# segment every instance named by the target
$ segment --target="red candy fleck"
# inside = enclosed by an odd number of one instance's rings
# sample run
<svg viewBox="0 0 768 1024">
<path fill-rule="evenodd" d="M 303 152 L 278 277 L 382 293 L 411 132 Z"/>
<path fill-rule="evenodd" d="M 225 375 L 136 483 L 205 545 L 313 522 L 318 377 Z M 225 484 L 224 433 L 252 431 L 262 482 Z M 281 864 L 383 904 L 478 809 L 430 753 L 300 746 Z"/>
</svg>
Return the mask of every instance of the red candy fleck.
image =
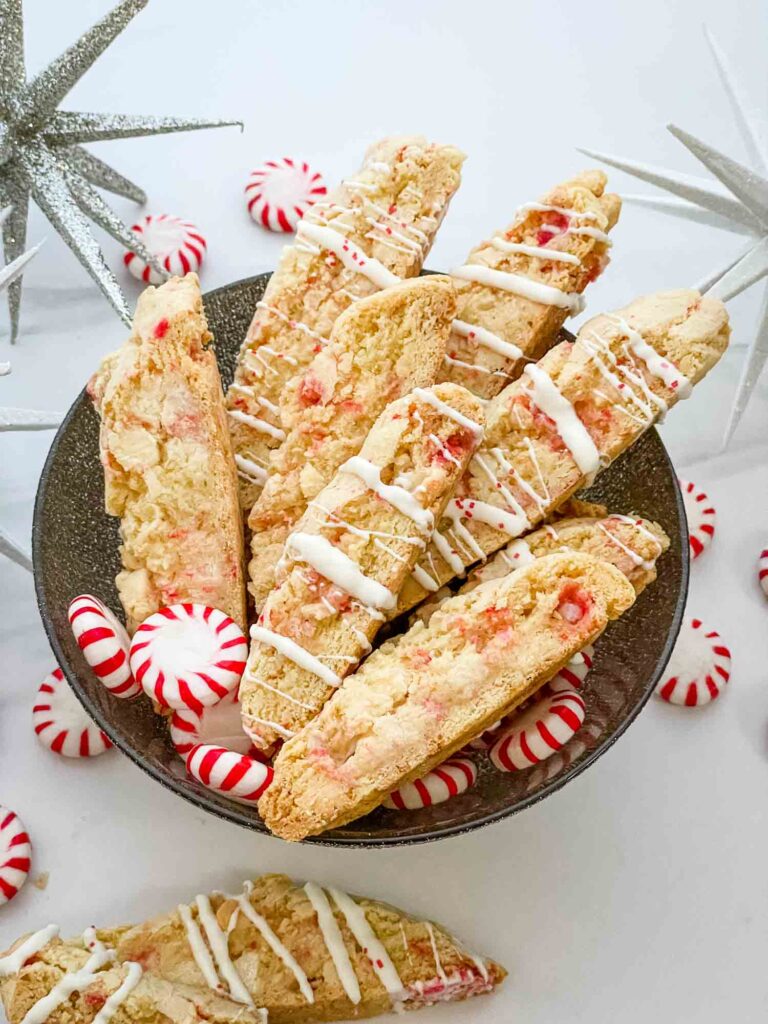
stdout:
<svg viewBox="0 0 768 1024">
<path fill-rule="evenodd" d="M 577 583 L 569 581 L 561 590 L 557 609 L 561 617 L 570 624 L 574 625 L 581 621 L 590 611 L 594 602 L 593 597 Z"/>
<path fill-rule="evenodd" d="M 323 395 L 322 383 L 318 378 L 306 376 L 302 381 L 298 389 L 298 397 L 301 404 L 305 406 L 316 405 L 322 401 Z"/>
<path fill-rule="evenodd" d="M 166 318 L 162 318 L 155 326 L 153 334 L 156 339 L 160 339 L 164 337 L 169 328 L 169 322 Z"/>
</svg>

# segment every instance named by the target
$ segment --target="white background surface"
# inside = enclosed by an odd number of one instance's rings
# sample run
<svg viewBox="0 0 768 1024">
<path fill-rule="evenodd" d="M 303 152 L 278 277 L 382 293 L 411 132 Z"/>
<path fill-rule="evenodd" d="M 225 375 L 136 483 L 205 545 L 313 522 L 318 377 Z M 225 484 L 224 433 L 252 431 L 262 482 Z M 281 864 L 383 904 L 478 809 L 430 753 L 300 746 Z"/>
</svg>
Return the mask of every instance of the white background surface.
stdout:
<svg viewBox="0 0 768 1024">
<path fill-rule="evenodd" d="M 732 683 L 722 700 L 702 711 L 675 709 L 654 700 L 618 745 L 567 789 L 512 820 L 463 838 L 383 853 L 288 846 L 207 817 L 164 790 L 115 752 L 91 762 L 69 763 L 42 750 L 31 733 L 30 710 L 36 687 L 53 663 L 36 610 L 30 576 L 0 563 L 0 802 L 18 810 L 34 839 L 36 872 L 51 872 L 45 892 L 30 886 L 0 913 L 0 948 L 23 931 L 56 920 L 67 933 L 90 923 L 137 919 L 213 887 L 230 888 L 249 874 L 278 869 L 382 897 L 441 920 L 510 968 L 510 979 L 495 998 L 426 1011 L 421 1020 L 546 1023 L 561 1021 L 757 1022 L 766 1020 L 768 696 L 768 606 L 756 586 L 756 554 L 768 541 L 768 382 L 765 378 L 729 453 L 714 458 L 743 353 L 737 347 L 663 430 L 677 466 L 709 492 L 720 514 L 715 545 L 693 568 L 689 609 L 721 632 L 734 654 Z M 455 266 L 474 242 L 511 218 L 514 207 L 586 165 L 573 147 L 581 144 L 698 174 L 692 158 L 663 130 L 669 119 L 744 158 L 699 27 L 705 19 L 733 59 L 764 120 L 768 112 L 764 56 L 768 10 L 757 0 L 577 4 L 390 0 L 386 3 L 154 0 L 71 95 L 70 109 L 242 117 L 247 128 L 100 145 L 96 151 L 148 189 L 150 209 L 196 220 L 210 241 L 202 285 L 207 289 L 273 266 L 284 239 L 264 233 L 247 220 L 241 192 L 249 169 L 265 158 L 286 154 L 308 158 L 333 182 L 359 165 L 363 147 L 383 133 L 416 131 L 460 145 L 469 155 L 462 186 L 428 263 L 437 269 Z M 13 354 L 14 374 L 0 382 L 0 404 L 66 409 L 102 354 L 120 344 L 124 331 L 82 270 L 41 217 L 34 215 L 29 240 L 49 239 L 25 278 L 22 341 Z M 623 303 L 645 290 L 694 284 L 741 244 L 736 236 L 627 208 L 615 233 L 614 264 L 588 295 L 588 313 Z M 21 537 L 28 536 L 34 488 L 51 435 L 14 435 L 0 439 L 0 522 Z M 26 0 L 28 69 L 34 72 L 108 9 L 107 0 Z M 746 342 L 755 323 L 758 294 L 733 302 L 734 342 Z M 615 174 L 611 185 L 630 192 L 650 190 Z M 118 266 L 118 248 L 106 241 L 107 256 Z M 138 292 L 118 269 L 132 302 Z M 116 200 L 130 224 L 132 204 Z M 0 359 L 10 354 L 3 332 Z"/>
</svg>

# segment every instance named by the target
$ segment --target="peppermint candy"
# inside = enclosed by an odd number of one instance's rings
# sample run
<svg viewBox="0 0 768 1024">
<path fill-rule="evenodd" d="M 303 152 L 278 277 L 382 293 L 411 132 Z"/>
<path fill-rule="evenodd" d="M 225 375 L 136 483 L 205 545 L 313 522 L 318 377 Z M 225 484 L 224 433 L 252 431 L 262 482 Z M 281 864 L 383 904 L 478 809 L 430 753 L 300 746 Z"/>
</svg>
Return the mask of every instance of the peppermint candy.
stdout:
<svg viewBox="0 0 768 1024">
<path fill-rule="evenodd" d="M 56 668 L 45 678 L 38 691 L 36 702 L 32 709 L 34 730 L 41 742 L 51 751 L 66 757 L 76 758 L 98 756 L 113 746 L 105 733 L 91 720 L 70 688 L 60 668 Z"/>
<path fill-rule="evenodd" d="M 216 704 L 205 708 L 199 713 L 185 707 L 173 712 L 170 723 L 170 736 L 177 753 L 184 757 L 196 746 L 200 744 L 222 746 L 241 754 L 249 753 L 252 749 L 251 739 L 243 730 L 237 688 Z"/>
<path fill-rule="evenodd" d="M 135 679 L 149 697 L 159 705 L 179 710 L 186 707 L 200 716 L 204 708 L 215 704 L 237 688 L 245 667 L 248 651 L 247 641 L 238 625 L 227 615 L 219 610 L 200 604 L 185 603 L 166 607 L 153 614 L 139 626 L 131 642 L 130 665 Z"/>
<path fill-rule="evenodd" d="M 111 611 L 97 598 L 91 595 L 80 595 L 71 602 L 68 609 L 68 616 L 72 631 L 86 661 L 100 681 L 114 696 L 124 699 L 135 697 L 141 693 L 141 687 L 134 681 L 129 663 L 130 640 L 125 628 Z"/>
<path fill-rule="evenodd" d="M 768 597 L 768 547 L 767 549 L 762 550 L 758 562 L 758 582 L 765 596 Z"/>
<path fill-rule="evenodd" d="M 561 749 L 579 730 L 584 721 L 586 711 L 583 698 L 575 691 L 569 690 L 541 699 L 512 720 L 492 746 L 489 755 L 494 766 L 503 771 L 522 770 L 545 760 Z"/>
<path fill-rule="evenodd" d="M 246 202 L 251 218 L 258 224 L 272 231 L 292 233 L 309 207 L 328 192 L 320 174 L 313 171 L 307 163 L 285 157 L 277 161 L 267 161 L 260 167 L 252 171 L 245 188 Z"/>
<path fill-rule="evenodd" d="M 189 774 L 204 786 L 239 802 L 252 803 L 258 800 L 273 780 L 274 772 L 271 766 L 256 759 L 219 746 L 207 744 L 198 744 L 191 749 L 186 758 L 186 767 Z"/>
<path fill-rule="evenodd" d="M 32 849 L 27 831 L 16 813 L 0 804 L 0 907 L 14 898 L 26 881 L 30 870 Z"/>
<path fill-rule="evenodd" d="M 384 807 L 401 810 L 414 810 L 439 804 L 464 792 L 475 783 L 477 776 L 477 769 L 471 760 L 461 757 L 457 757 L 447 760 L 421 778 L 405 784 L 391 793 L 383 803 Z"/>
<path fill-rule="evenodd" d="M 586 678 L 592 667 L 594 654 L 594 647 L 590 644 L 572 658 L 556 674 L 545 686 L 544 692 L 551 694 L 561 693 L 581 689 Z"/>
<path fill-rule="evenodd" d="M 147 216 L 130 229 L 140 237 L 149 253 L 153 254 L 171 275 L 180 275 L 199 271 L 207 249 L 207 242 L 194 224 L 165 214 Z M 133 276 L 144 283 L 158 285 L 163 282 L 163 278 L 135 253 L 126 252 L 123 257 L 125 265 Z"/>
<path fill-rule="evenodd" d="M 663 677 L 656 688 L 656 694 L 667 702 L 686 707 L 702 706 L 717 698 L 730 677 L 731 653 L 716 631 L 706 629 L 701 620 L 694 618 L 685 618 L 677 642 Z"/>
<path fill-rule="evenodd" d="M 692 559 L 698 558 L 711 543 L 714 535 L 716 522 L 716 512 L 708 496 L 691 482 L 679 479 L 688 524 L 690 553 Z"/>
</svg>

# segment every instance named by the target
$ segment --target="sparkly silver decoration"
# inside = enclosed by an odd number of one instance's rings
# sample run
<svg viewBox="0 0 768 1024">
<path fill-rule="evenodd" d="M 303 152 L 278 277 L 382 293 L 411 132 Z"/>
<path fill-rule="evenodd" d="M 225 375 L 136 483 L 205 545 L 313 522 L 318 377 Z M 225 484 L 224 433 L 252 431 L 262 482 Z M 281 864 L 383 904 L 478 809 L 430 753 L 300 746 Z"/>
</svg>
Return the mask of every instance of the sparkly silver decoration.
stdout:
<svg viewBox="0 0 768 1024">
<path fill-rule="evenodd" d="M 33 564 L 29 553 L 22 547 L 0 526 L 0 554 L 6 557 L 28 571 L 33 573 Z"/>
<path fill-rule="evenodd" d="M 11 431 L 37 431 L 55 429 L 59 426 L 63 418 L 62 413 L 30 409 L 7 407 L 0 407 L 0 433 Z"/>
<path fill-rule="evenodd" d="M 15 281 L 19 280 L 28 262 L 34 257 L 43 243 L 39 244 L 28 251 L 22 253 L 9 264 L 0 270 L 0 292 L 10 287 Z M 8 220 L 12 212 L 12 206 L 7 206 L 0 211 L 0 227 Z M 11 364 L 7 362 L 0 362 L 0 377 L 8 375 L 11 371 Z"/>
<path fill-rule="evenodd" d="M 768 274 L 768 162 L 739 86 L 720 48 L 705 27 L 706 37 L 737 126 L 752 166 L 745 166 L 672 124 L 666 127 L 718 180 L 714 182 L 587 149 L 579 149 L 582 153 L 672 193 L 674 198 L 639 195 L 623 196 L 628 202 L 747 236 L 749 240 L 738 253 L 696 285 L 699 290 L 727 302 Z M 748 403 L 768 356 L 768 288 L 767 284 L 756 333 L 748 349 L 722 445 L 728 445 Z"/>
<path fill-rule="evenodd" d="M 0 0 L 0 203 L 14 206 L 2 227 L 4 250 L 12 268 L 23 255 L 29 199 L 33 199 L 80 261 L 126 324 L 130 324 L 130 313 L 119 286 L 90 230 L 91 220 L 128 249 L 147 262 L 165 278 L 167 273 L 95 190 L 95 186 L 142 203 L 147 198 L 141 189 L 83 148 L 82 143 L 242 124 L 231 121 L 71 112 L 56 109 L 66 95 L 133 18 L 146 6 L 148 0 L 124 0 L 28 83 L 24 63 L 22 0 Z M 17 277 L 8 286 L 12 344 L 18 335 L 21 283 Z"/>
</svg>

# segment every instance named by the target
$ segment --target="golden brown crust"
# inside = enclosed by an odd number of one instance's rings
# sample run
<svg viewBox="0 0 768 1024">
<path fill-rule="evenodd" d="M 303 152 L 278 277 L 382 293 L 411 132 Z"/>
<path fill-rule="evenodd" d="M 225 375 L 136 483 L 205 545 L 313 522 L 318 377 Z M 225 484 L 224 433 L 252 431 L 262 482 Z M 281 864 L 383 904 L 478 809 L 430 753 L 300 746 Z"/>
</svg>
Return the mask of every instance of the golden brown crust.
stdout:
<svg viewBox="0 0 768 1024">
<path fill-rule="evenodd" d="M 581 294 L 608 264 L 608 233 L 617 222 L 622 202 L 617 195 L 604 193 L 607 177 L 599 170 L 586 171 L 548 191 L 538 203 L 523 205 L 512 223 L 492 239 L 479 244 L 470 253 L 465 263 L 519 275 L 570 294 Z M 520 375 L 528 359 L 538 359 L 551 347 L 571 310 L 531 300 L 511 292 L 455 277 L 458 297 L 457 321 L 462 326 L 450 335 L 444 378 L 462 384 L 482 397 L 491 398 Z M 479 327 L 522 353 L 518 358 L 491 348 L 481 332 L 467 333 L 470 327 Z M 501 248 L 510 243 L 563 254 L 559 260 Z"/>
<path fill-rule="evenodd" d="M 276 758 L 274 780 L 259 802 L 259 810 L 270 830 L 283 838 L 296 841 L 356 819 L 377 806 L 394 788 L 421 776 L 517 706 L 634 602 L 634 590 L 617 568 L 583 554 L 563 553 L 542 558 L 517 572 L 448 600 L 426 626 L 419 623 L 372 654 L 355 675 L 348 677 L 312 723 L 284 745 Z"/>
<path fill-rule="evenodd" d="M 274 584 L 274 571 L 286 537 L 313 498 L 327 485 L 340 465 L 359 451 L 371 426 L 387 404 L 416 387 L 432 385 L 440 369 L 455 308 L 455 293 L 449 278 L 437 275 L 406 282 L 360 300 L 338 317 L 331 334 L 331 343 L 316 355 L 305 372 L 292 380 L 280 398 L 281 424 L 287 435 L 285 441 L 271 453 L 268 479 L 251 512 L 248 525 L 253 532 L 249 589 L 259 610 Z"/>
<path fill-rule="evenodd" d="M 249 660 L 240 687 L 241 712 L 246 730 L 260 747 L 268 747 L 277 739 L 290 737 L 314 717 L 333 692 L 334 683 L 320 677 L 317 671 L 336 673 L 337 683 L 352 671 L 366 653 L 385 616 L 382 611 L 370 608 L 324 576 L 320 562 L 311 565 L 291 552 L 291 538 L 313 536 L 341 551 L 364 576 L 387 590 L 393 602 L 460 477 L 480 439 L 484 418 L 481 402 L 460 386 L 447 383 L 404 396 L 386 407 L 370 431 L 357 458 L 366 471 L 374 471 L 373 483 L 341 466 L 335 477 L 310 505 L 290 536 L 278 572 L 277 587 L 269 594 L 254 631 Z M 255 632 L 263 628 L 300 646 L 299 660 L 306 651 L 320 666 L 306 667 Z M 386 487 L 397 486 L 395 504 L 386 499 L 386 491 L 377 492 L 376 475 Z M 397 505 L 398 497 L 415 504 L 417 519 Z M 457 416 L 476 425 L 474 433 L 457 422 Z M 444 403 L 447 408 L 434 408 L 429 399 Z"/>
<path fill-rule="evenodd" d="M 88 386 L 101 418 L 100 448 L 104 469 L 107 512 L 121 518 L 121 554 L 124 568 L 116 582 L 131 631 L 158 608 L 177 602 L 200 602 L 221 609 L 242 626 L 246 623 L 242 525 L 238 508 L 237 484 L 219 374 L 204 313 L 197 276 L 191 273 L 182 278 L 173 278 L 158 288 L 148 287 L 139 298 L 131 336 L 119 351 L 106 358 Z"/>
<path fill-rule="evenodd" d="M 628 329 L 633 330 L 661 356 L 679 369 L 693 386 L 715 365 L 726 348 L 729 336 L 728 316 L 724 304 L 690 289 L 651 294 L 614 313 L 599 316 L 583 325 L 574 344 L 561 342 L 537 363 L 568 402 L 592 439 L 602 468 L 619 456 L 655 421 L 663 407 L 672 407 L 679 399 L 680 391 L 669 387 L 628 351 Z M 457 532 L 455 520 L 443 521 L 420 566 L 432 579 L 435 590 L 459 573 L 459 566 L 469 566 L 508 543 L 510 537 L 527 531 L 588 483 L 590 476 L 580 469 L 555 424 L 532 400 L 531 382 L 527 374 L 492 399 L 486 410 L 487 426 L 484 442 L 456 490 L 468 513 L 458 522 L 465 534 Z M 525 522 L 519 515 L 516 533 L 479 521 L 479 509 L 510 511 L 510 498 L 525 512 Z M 430 593 L 412 577 L 405 582 L 397 612 L 407 611 Z M 610 378 L 617 375 L 624 388 L 618 392 Z M 443 557 L 441 550 L 451 552 L 452 567 Z"/>
<path fill-rule="evenodd" d="M 231 419 L 234 452 L 241 458 L 241 506 L 248 512 L 262 487 L 270 450 L 280 445 L 280 425 L 275 413 L 283 387 L 295 374 L 303 370 L 328 339 L 335 320 L 354 300 L 370 295 L 381 286 L 364 273 L 344 265 L 338 256 L 302 235 L 301 227 L 295 243 L 285 248 L 279 264 L 256 311 L 239 357 L 234 384 L 227 393 L 228 408 L 259 419 L 268 425 L 256 430 L 251 423 Z M 383 139 L 368 150 L 363 167 L 324 202 L 315 204 L 304 222 L 329 226 L 349 240 L 354 250 L 380 263 L 384 270 L 401 278 L 416 276 L 459 182 L 463 155 L 455 147 L 433 144 L 421 137 Z"/>
</svg>

